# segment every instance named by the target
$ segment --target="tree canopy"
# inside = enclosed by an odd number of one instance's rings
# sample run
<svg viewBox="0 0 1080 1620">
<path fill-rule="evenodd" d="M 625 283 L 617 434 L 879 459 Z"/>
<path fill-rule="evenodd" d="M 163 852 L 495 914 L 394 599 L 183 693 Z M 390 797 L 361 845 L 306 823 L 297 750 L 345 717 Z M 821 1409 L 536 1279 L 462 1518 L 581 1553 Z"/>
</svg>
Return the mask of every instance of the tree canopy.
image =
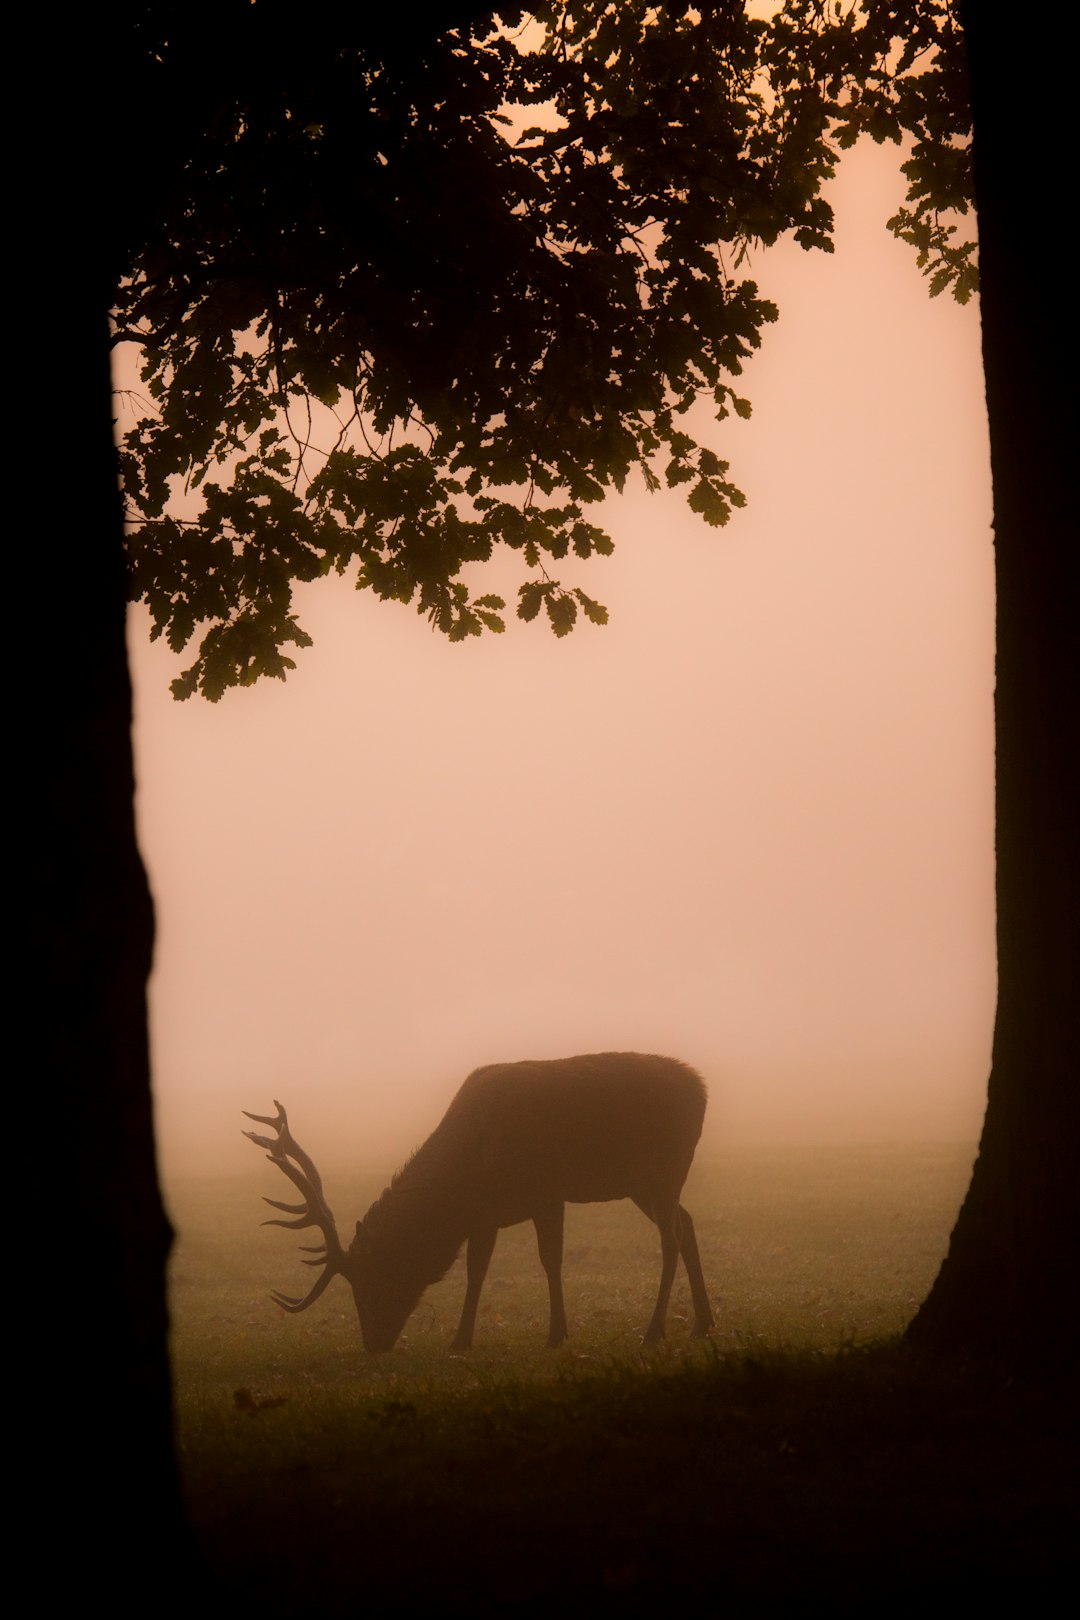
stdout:
<svg viewBox="0 0 1080 1620">
<path fill-rule="evenodd" d="M 566 634 L 581 613 L 603 623 L 603 605 L 557 578 L 560 558 L 611 552 L 612 540 L 588 510 L 637 471 L 649 489 L 678 485 L 707 524 L 722 525 L 744 500 L 725 462 L 691 430 L 687 412 L 704 398 L 717 419 L 751 412 L 737 385 L 775 310 L 746 273 L 752 251 L 791 233 L 804 248 L 831 249 L 832 212 L 822 190 L 842 150 L 862 135 L 911 144 L 904 166 L 909 195 L 888 226 L 916 248 L 931 290 L 967 299 L 975 284 L 974 249 L 956 227 L 972 196 L 963 40 L 947 0 L 789 1 L 764 20 L 733 0 L 687 6 L 569 0 L 492 15 L 451 6 L 455 27 L 423 44 L 365 19 L 294 34 L 292 9 L 262 4 L 215 7 L 215 57 L 203 50 L 202 8 L 141 12 L 129 46 L 160 133 L 142 152 L 156 184 L 140 189 L 118 262 L 113 342 L 140 345 L 143 385 L 121 447 L 132 590 L 174 650 L 199 648 L 172 691 L 209 697 L 294 667 L 286 649 L 310 643 L 294 612 L 293 586 L 336 570 L 383 598 L 411 602 L 452 640 L 504 627 L 505 602 L 461 577 L 502 543 L 523 559 L 516 613 Z"/>
</svg>

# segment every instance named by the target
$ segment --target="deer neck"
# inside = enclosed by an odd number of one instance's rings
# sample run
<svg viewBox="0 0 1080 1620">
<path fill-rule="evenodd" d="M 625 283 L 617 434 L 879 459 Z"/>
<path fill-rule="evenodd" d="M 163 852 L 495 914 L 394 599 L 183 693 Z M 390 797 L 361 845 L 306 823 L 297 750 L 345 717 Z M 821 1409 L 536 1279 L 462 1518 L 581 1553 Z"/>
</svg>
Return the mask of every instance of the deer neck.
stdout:
<svg viewBox="0 0 1080 1620">
<path fill-rule="evenodd" d="M 453 1262 L 469 1233 L 468 1178 L 450 1173 L 440 1153 L 429 1140 L 398 1173 L 365 1216 L 363 1224 L 373 1251 L 386 1263 L 424 1287 L 440 1279 Z"/>
</svg>

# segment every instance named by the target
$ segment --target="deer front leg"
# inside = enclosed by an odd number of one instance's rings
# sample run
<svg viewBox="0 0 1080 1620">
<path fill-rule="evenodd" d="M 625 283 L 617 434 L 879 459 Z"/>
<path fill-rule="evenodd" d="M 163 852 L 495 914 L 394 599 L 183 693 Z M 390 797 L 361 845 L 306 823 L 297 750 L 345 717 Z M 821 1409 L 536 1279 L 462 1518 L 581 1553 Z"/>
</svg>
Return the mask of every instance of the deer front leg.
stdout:
<svg viewBox="0 0 1080 1620">
<path fill-rule="evenodd" d="M 561 1276 L 564 1227 L 564 1204 L 560 1201 L 533 1216 L 537 1236 L 539 1256 L 548 1280 L 550 1308 L 548 1347 L 555 1348 L 562 1344 L 568 1335 Z"/>
<path fill-rule="evenodd" d="M 472 1347 L 478 1303 L 482 1286 L 487 1273 L 496 1242 L 498 1227 L 493 1227 L 471 1234 L 467 1242 L 466 1259 L 467 1287 L 462 1313 L 457 1331 L 451 1347 L 453 1351 L 465 1351 Z"/>
</svg>

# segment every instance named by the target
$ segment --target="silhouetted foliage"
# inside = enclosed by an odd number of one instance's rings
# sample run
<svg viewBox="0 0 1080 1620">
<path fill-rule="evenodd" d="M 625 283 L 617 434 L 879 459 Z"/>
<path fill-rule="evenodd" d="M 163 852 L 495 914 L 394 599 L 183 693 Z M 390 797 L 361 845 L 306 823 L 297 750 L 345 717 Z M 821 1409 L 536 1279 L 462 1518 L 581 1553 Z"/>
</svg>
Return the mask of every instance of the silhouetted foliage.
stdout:
<svg viewBox="0 0 1080 1620">
<path fill-rule="evenodd" d="M 744 500 L 721 457 L 687 429 L 687 411 L 704 398 L 717 418 L 751 413 L 735 384 L 776 310 L 741 273 L 747 253 L 791 233 L 804 248 L 831 249 L 832 211 L 821 192 L 841 150 L 865 131 L 879 141 L 913 137 L 909 199 L 890 227 L 915 244 L 934 293 L 949 285 L 962 301 L 973 288 L 972 243 L 956 246 L 942 210 L 966 211 L 970 190 L 967 104 L 960 37 L 945 3 L 857 10 L 793 0 L 765 23 L 735 4 L 655 6 L 576 0 L 464 19 L 436 40 L 410 42 L 364 20 L 308 25 L 297 42 L 290 11 L 270 5 L 225 8 L 233 30 L 212 63 L 203 51 L 198 9 L 144 34 L 141 73 L 155 104 L 190 122 L 190 149 L 172 152 L 170 184 L 156 185 L 117 295 L 115 338 L 142 346 L 145 395 L 120 455 L 130 526 L 131 589 L 176 651 L 198 638 L 198 656 L 172 690 L 209 696 L 294 667 L 286 649 L 310 644 L 293 611 L 293 585 L 336 570 L 383 598 L 411 602 L 453 640 L 504 627 L 502 598 L 472 592 L 462 573 L 502 544 L 519 553 L 529 575 L 518 589 L 517 614 L 566 635 L 581 612 L 602 624 L 606 609 L 553 571 L 561 558 L 611 552 L 612 540 L 587 512 L 637 471 L 648 488 L 679 485 L 707 524 L 722 525 Z"/>
</svg>

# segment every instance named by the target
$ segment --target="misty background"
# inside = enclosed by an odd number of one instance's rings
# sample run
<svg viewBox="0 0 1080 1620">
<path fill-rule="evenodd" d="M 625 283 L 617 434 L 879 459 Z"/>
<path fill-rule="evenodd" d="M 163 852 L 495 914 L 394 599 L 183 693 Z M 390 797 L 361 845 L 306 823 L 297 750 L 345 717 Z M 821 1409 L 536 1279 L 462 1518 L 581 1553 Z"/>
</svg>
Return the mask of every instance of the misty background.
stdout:
<svg viewBox="0 0 1080 1620">
<path fill-rule="evenodd" d="M 993 594 L 990 483 L 977 308 L 929 298 L 911 252 L 883 229 L 904 193 L 897 150 L 864 143 L 844 157 L 830 195 L 839 220 L 833 257 L 782 244 L 743 268 L 781 308 L 739 390 L 753 401 L 753 419 L 714 425 L 708 439 L 749 499 L 724 530 L 708 529 L 675 491 L 649 497 L 640 485 L 591 514 L 617 541 L 614 557 L 560 563 L 558 575 L 606 603 L 612 621 L 556 641 L 542 622 L 451 646 L 409 607 L 377 601 L 336 578 L 298 591 L 299 619 L 316 640 L 287 681 L 178 705 L 167 690 L 182 661 L 149 640 L 146 610 L 130 610 L 140 840 L 158 911 L 151 1014 L 159 1151 L 165 1176 L 256 1167 L 238 1112 L 285 1101 L 295 1132 L 319 1163 L 394 1168 L 433 1127 L 466 1073 L 482 1063 L 612 1049 L 664 1052 L 694 1064 L 711 1088 L 702 1150 L 768 1139 L 820 1142 L 976 1140 L 984 1109 L 993 1013 Z M 509 554 L 483 571 L 485 587 L 513 599 L 525 573 Z"/>
</svg>

